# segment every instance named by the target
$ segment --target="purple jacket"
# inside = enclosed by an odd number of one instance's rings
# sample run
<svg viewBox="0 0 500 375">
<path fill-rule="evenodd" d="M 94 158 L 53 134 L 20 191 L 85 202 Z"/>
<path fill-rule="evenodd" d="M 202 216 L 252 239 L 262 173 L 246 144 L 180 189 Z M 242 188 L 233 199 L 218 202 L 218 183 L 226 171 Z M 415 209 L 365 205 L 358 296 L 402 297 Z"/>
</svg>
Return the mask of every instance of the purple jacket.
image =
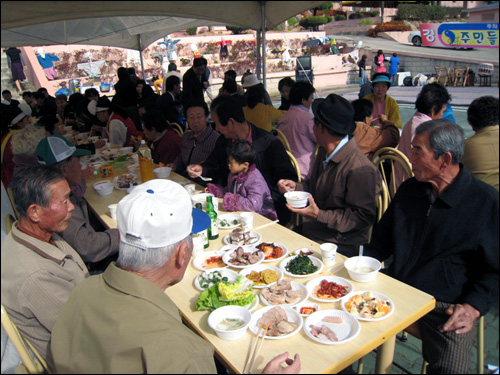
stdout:
<svg viewBox="0 0 500 375">
<path fill-rule="evenodd" d="M 227 188 L 208 183 L 208 192 L 213 194 L 217 197 L 223 197 L 223 210 L 228 211 L 254 211 L 272 220 L 276 220 L 277 216 L 269 188 L 264 178 L 261 173 L 254 164 L 249 169 L 247 173 L 229 174 Z"/>
</svg>

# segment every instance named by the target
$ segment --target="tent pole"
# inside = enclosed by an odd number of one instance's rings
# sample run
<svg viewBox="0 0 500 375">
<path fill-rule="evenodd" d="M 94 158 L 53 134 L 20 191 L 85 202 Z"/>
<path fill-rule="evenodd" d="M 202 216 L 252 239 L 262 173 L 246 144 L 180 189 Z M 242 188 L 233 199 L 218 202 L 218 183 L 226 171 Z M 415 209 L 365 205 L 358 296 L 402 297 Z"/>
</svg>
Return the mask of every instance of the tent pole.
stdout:
<svg viewBox="0 0 500 375">
<path fill-rule="evenodd" d="M 256 70 L 255 75 L 256 73 L 257 78 L 261 79 L 261 67 L 260 63 L 261 57 L 261 30 L 257 28 L 256 33 Z"/>
<path fill-rule="evenodd" d="M 267 87 L 266 77 L 267 75 L 267 70 L 266 63 L 267 65 L 266 52 L 266 38 L 265 17 L 265 1 L 261 1 L 261 21 L 262 43 L 262 55 L 263 85 L 265 90 Z"/>
<path fill-rule="evenodd" d="M 138 41 L 140 57 L 142 73 L 143 80 L 146 81 L 146 79 L 144 69 L 144 64 L 143 57 L 142 53 L 143 49 L 141 38 L 139 33 L 137 36 L 138 37 Z"/>
</svg>

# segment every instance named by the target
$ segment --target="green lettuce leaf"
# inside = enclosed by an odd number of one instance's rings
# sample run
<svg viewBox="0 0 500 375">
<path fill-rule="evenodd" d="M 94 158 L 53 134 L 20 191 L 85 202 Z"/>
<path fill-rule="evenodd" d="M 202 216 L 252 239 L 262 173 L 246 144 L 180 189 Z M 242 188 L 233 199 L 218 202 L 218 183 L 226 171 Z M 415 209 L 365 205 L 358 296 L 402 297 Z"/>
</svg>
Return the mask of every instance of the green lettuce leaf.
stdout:
<svg viewBox="0 0 500 375">
<path fill-rule="evenodd" d="M 220 294 L 220 300 L 225 301 L 234 301 L 244 299 L 253 293 L 252 289 L 253 285 L 253 282 L 244 276 L 238 276 L 235 283 L 218 283 L 218 290 Z"/>
<path fill-rule="evenodd" d="M 214 310 L 221 307 L 229 305 L 234 305 L 245 306 L 251 303 L 256 297 L 252 290 L 253 282 L 240 275 L 235 283 L 228 283 L 220 282 L 202 292 L 199 297 L 196 304 L 196 310 Z M 220 291 L 220 286 L 221 284 L 225 285 L 221 288 L 226 292 L 226 298 L 224 298 Z M 233 292 L 229 291 L 226 289 L 233 289 Z M 229 301 L 227 297 L 231 298 L 233 299 Z M 249 281 L 247 282 L 243 278 Z"/>
</svg>

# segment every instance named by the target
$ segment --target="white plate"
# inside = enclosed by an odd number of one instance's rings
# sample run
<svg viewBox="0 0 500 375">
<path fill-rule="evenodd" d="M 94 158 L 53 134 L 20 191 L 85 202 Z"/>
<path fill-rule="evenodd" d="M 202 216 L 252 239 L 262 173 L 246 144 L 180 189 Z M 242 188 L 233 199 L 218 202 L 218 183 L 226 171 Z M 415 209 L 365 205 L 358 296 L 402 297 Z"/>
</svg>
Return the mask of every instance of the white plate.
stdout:
<svg viewBox="0 0 500 375">
<path fill-rule="evenodd" d="M 193 260 L 193 266 L 197 269 L 201 271 L 205 271 L 213 269 L 214 268 L 204 268 L 203 266 L 205 262 L 206 259 L 215 256 L 222 256 L 222 253 L 219 251 L 210 251 L 206 252 L 203 252 L 195 257 Z M 222 265 L 219 267 L 213 267 L 216 268 L 223 268 L 227 267 Z"/>
<path fill-rule="evenodd" d="M 286 275 L 291 277 L 304 278 L 314 276 L 318 274 L 322 271 L 323 267 L 323 264 L 321 260 L 313 256 L 309 256 L 309 257 L 314 265 L 318 267 L 317 271 L 313 273 L 305 275 L 298 275 L 288 272 L 285 267 L 291 260 L 296 258 L 298 256 L 294 256 L 284 259 L 280 264 L 280 268 L 284 273 Z"/>
<path fill-rule="evenodd" d="M 135 186 L 138 185 L 137 180 L 136 182 L 137 177 L 132 173 L 127 173 L 129 174 L 124 174 L 128 176 L 133 176 L 132 184 L 129 187 L 125 188 L 120 188 L 118 182 L 118 180 L 121 175 L 120 176 L 116 176 L 113 181 L 114 181 L 115 186 L 114 186 L 117 190 L 121 190 L 125 191 L 129 189 L 131 186 Z M 137 185 L 133 185 L 134 181 L 136 184 Z"/>
<path fill-rule="evenodd" d="M 238 276 L 239 275 L 235 272 L 229 269 L 225 268 L 215 268 L 213 269 L 209 269 L 204 272 L 211 273 L 215 271 L 219 271 L 221 273 L 222 277 L 226 277 L 228 278 L 228 282 L 233 283 L 235 282 Z M 194 281 L 194 285 L 198 290 L 203 291 L 206 289 L 202 287 L 201 286 L 199 282 L 201 275 L 200 273 L 195 279 Z"/>
<path fill-rule="evenodd" d="M 252 231 L 249 233 L 253 236 L 251 237 L 256 237 L 257 239 L 254 243 L 242 246 L 243 245 L 238 245 L 232 244 L 229 242 L 230 234 L 226 235 L 224 238 L 224 243 L 229 246 L 236 247 L 240 246 L 245 247 L 253 247 L 260 243 L 262 239 L 262 237 L 260 233 L 253 231 Z"/>
<path fill-rule="evenodd" d="M 258 262 L 251 264 L 243 266 L 240 266 L 232 264 L 229 260 L 231 260 L 230 255 L 239 249 L 237 247 L 232 250 L 233 251 L 228 251 L 224 252 L 222 260 L 228 266 L 239 269 L 243 269 L 253 267 L 261 263 L 264 259 L 264 254 L 258 250 L 256 249 L 251 249 L 243 247 L 244 253 L 258 253 L 260 259 Z"/>
<path fill-rule="evenodd" d="M 263 263 L 268 263 L 278 261 L 284 259 L 288 254 L 288 249 L 285 245 L 277 243 L 271 242 L 266 242 L 272 244 L 276 247 L 280 247 L 283 249 L 283 253 L 282 256 L 278 257 L 279 258 L 264 259 Z M 257 246 L 263 243 L 267 243 L 265 242 L 263 242 L 256 245 Z"/>
<path fill-rule="evenodd" d="M 314 253 L 312 254 L 307 254 L 305 255 L 310 255 L 315 256 L 314 250 L 311 249 L 306 247 L 307 248 L 301 248 L 294 251 L 294 252 L 295 255 L 299 255 L 302 251 L 306 252 L 309 251 Z"/>
<path fill-rule="evenodd" d="M 336 302 L 347 296 L 354 290 L 354 286 L 351 282 L 344 278 L 336 276 L 325 276 L 323 277 L 318 277 L 311 280 L 306 284 L 309 294 L 310 298 L 317 301 L 322 302 Z M 329 282 L 333 282 L 340 285 L 346 287 L 347 293 L 346 295 L 336 299 L 323 299 L 318 297 L 314 295 L 314 288 L 320 285 L 323 280 L 327 280 Z"/>
<path fill-rule="evenodd" d="M 265 336 L 265 339 L 277 340 L 282 339 L 288 338 L 295 335 L 299 332 L 303 325 L 303 320 L 299 313 L 292 308 L 287 306 L 281 305 L 280 307 L 285 311 L 289 322 L 296 324 L 297 326 L 295 330 L 288 334 L 274 337 L 270 336 Z M 252 318 L 249 325 L 249 328 L 256 336 L 259 330 L 259 327 L 257 323 L 260 318 L 267 312 L 273 308 L 278 306 L 267 306 L 258 310 L 252 314 Z M 262 334 L 264 330 L 261 330 Z"/>
<path fill-rule="evenodd" d="M 249 275 L 252 271 L 261 272 L 267 269 L 274 271 L 278 274 L 278 281 L 283 279 L 283 273 L 279 268 L 272 266 L 263 264 L 259 264 L 259 265 L 246 268 L 240 271 L 239 274 L 245 276 Z M 268 287 L 273 285 L 277 283 L 276 282 L 272 282 L 274 283 L 259 286 L 254 284 L 254 288 L 259 288 L 257 289 Z"/>
<path fill-rule="evenodd" d="M 252 302 L 249 304 L 242 307 L 244 307 L 251 312 L 256 308 L 259 302 L 259 299 L 257 295 Z"/>
<path fill-rule="evenodd" d="M 361 328 L 360 322 L 351 315 L 341 310 L 328 309 L 330 310 L 322 310 L 315 312 L 305 319 L 304 326 L 304 330 L 307 336 L 313 340 L 322 344 L 331 345 L 337 345 L 345 343 L 354 339 L 359 335 Z M 311 332 L 310 325 L 319 326 L 325 325 L 334 332 L 339 341 L 322 340 L 314 336 Z M 330 316 L 341 317 L 344 322 L 339 324 L 323 322 L 323 317 Z"/>
<path fill-rule="evenodd" d="M 218 224 L 219 229 L 224 229 L 222 230 L 229 229 L 233 229 L 239 227 L 241 222 L 240 218 L 238 214 L 223 214 L 219 216 L 218 217 Z M 225 220 L 230 224 L 227 226 L 221 226 L 219 222 L 223 220 Z M 237 220 L 238 224 L 233 224 L 233 220 Z"/>
<path fill-rule="evenodd" d="M 298 300 L 293 303 L 286 304 L 281 304 L 282 307 L 284 305 L 289 306 L 294 306 L 307 300 L 309 293 L 306 287 L 302 284 L 301 283 L 292 281 L 291 284 L 292 290 L 300 290 L 302 295 Z M 277 306 L 272 304 L 262 296 L 262 291 L 260 295 L 260 301 L 261 299 L 262 303 L 268 306 Z"/>
<path fill-rule="evenodd" d="M 349 313 L 345 306 L 349 299 L 357 295 L 363 295 L 367 290 L 362 291 L 358 291 L 349 295 L 345 297 L 341 300 L 341 306 L 343 310 L 359 320 L 364 321 L 370 322 L 383 320 L 387 318 L 392 315 L 395 309 L 395 306 L 393 302 L 390 298 L 383 294 L 375 291 L 370 291 L 374 297 L 378 298 L 382 301 L 389 301 L 391 309 L 387 314 L 379 318 L 366 318 L 354 315 Z"/>
</svg>

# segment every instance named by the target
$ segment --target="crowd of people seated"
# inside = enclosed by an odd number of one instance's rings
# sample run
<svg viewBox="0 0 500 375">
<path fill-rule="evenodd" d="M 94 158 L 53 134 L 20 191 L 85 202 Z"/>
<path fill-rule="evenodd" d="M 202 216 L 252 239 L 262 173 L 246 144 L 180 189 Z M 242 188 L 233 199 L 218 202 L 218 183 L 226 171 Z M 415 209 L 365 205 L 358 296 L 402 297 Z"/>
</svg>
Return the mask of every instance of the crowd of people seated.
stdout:
<svg viewBox="0 0 500 375">
<path fill-rule="evenodd" d="M 334 242 L 342 255 L 354 256 L 363 245 L 367 254 L 388 262 L 385 273 L 435 296 L 439 307 L 416 323 L 423 339 L 423 355 L 434 373 L 456 373 L 468 371 L 473 326 L 498 298 L 498 190 L 477 179 L 497 170 L 496 185 L 498 189 L 498 98 L 487 96 L 472 101 L 467 118 L 476 135 L 466 140 L 460 127 L 442 116 L 452 98 L 445 87 L 437 83 L 426 84 L 415 99 L 416 114 L 403 126 L 396 100 L 387 95 L 392 79 L 385 73 L 378 73 L 372 78 L 373 93 L 352 102 L 334 93 L 315 99 L 314 85 L 287 78 L 280 81 L 281 107 L 277 110 L 257 76 L 247 71 L 238 85 L 235 70 L 226 71 L 219 95 L 207 105 L 205 95 L 210 85 L 210 71 L 204 58 L 195 58 L 192 67 L 180 78 L 178 72 L 163 78 L 163 93 L 159 95 L 131 69 L 119 67 L 112 100 L 92 88 L 81 94 L 50 96 L 45 88 L 22 94 L 24 103 L 14 100 L 7 90 L 2 93 L 2 139 L 1 144 L 2 184 L 11 191 L 19 217 L 2 243 L 2 303 L 23 336 L 28 338 L 53 369 L 66 372 L 112 369 L 113 358 L 121 352 L 106 352 L 95 368 L 77 359 L 74 350 L 95 352 L 74 339 L 74 334 L 86 335 L 89 330 L 72 326 L 75 318 L 84 321 L 82 310 L 98 319 L 112 310 L 92 310 L 89 303 L 102 304 L 113 293 L 118 303 L 129 304 L 127 297 L 118 295 L 138 258 L 126 253 L 131 251 L 127 238 L 128 225 L 120 222 L 137 203 L 135 194 L 119 205 L 118 229 L 96 228 L 84 197 L 89 170 L 83 170 L 78 157 L 92 153 L 107 142 L 137 150 L 143 137 L 151 148 L 154 164 L 163 163 L 223 199 L 225 211 L 252 210 L 288 226 L 317 243 Z M 401 183 L 396 169 L 397 192 L 382 219 L 369 236 L 377 214 L 377 198 L 382 192 L 382 179 L 371 158 L 382 147 L 399 148 L 411 161 L 414 177 Z M 169 257 L 183 258 L 193 249 L 187 224 L 181 241 L 166 238 L 161 245 L 168 250 L 165 266 L 140 264 L 136 274 L 163 289 L 180 281 L 186 268 L 183 262 L 176 271 Z M 202 350 L 193 357 L 181 352 L 179 361 L 134 357 L 130 368 L 145 369 L 146 362 L 163 371 L 214 371 L 213 363 L 198 364 L 213 353 L 174 320 L 164 323 L 179 334 L 180 350 L 188 339 Z M 77 147 L 65 135 L 64 126 L 71 126 L 74 131 L 96 133 L 104 139 L 89 149 Z M 296 372 L 301 368 L 298 356 L 291 360 L 286 355 L 270 362 L 266 370 Z M 287 204 L 283 193 L 296 190 L 311 193 L 306 208 L 294 208 Z M 186 201 L 185 190 L 153 184 L 151 188 L 177 195 L 169 198 L 179 206 L 178 215 L 188 221 L 180 202 Z M 273 132 L 278 129 L 288 139 L 289 151 Z M 122 337 L 123 350 L 138 350 Z M 158 303 L 171 313 L 171 302 L 160 299 Z M 299 175 L 287 152 L 291 153 L 299 164 Z M 199 176 L 210 177 L 213 183 L 207 185 Z M 170 279 L 167 271 L 178 272 L 176 279 Z M 139 313 L 133 313 L 127 319 L 137 321 Z M 174 131 L 173 123 L 179 124 L 183 132 Z M 107 260 L 100 270 L 92 265 Z M 91 339 L 106 341 L 104 330 L 100 337 Z M 50 340 L 55 326 L 57 335 Z"/>
</svg>

